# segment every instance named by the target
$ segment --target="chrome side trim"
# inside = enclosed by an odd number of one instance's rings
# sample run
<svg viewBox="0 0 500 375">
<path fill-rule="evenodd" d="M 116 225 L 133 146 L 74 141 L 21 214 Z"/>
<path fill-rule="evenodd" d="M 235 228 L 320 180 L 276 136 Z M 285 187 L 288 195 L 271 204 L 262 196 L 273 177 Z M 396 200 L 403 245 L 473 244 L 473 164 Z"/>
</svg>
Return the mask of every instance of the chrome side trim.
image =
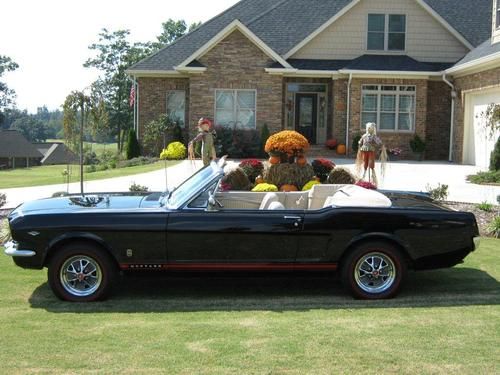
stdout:
<svg viewBox="0 0 500 375">
<path fill-rule="evenodd" d="M 477 250 L 478 249 L 480 245 L 481 239 L 480 237 L 474 237 L 473 240 L 474 246 L 474 250 Z"/>
<path fill-rule="evenodd" d="M 19 250 L 17 249 L 17 245 L 14 241 L 10 241 L 4 244 L 5 250 L 5 254 L 9 256 L 16 257 L 32 257 L 36 255 L 36 252 L 31 250 Z"/>
</svg>

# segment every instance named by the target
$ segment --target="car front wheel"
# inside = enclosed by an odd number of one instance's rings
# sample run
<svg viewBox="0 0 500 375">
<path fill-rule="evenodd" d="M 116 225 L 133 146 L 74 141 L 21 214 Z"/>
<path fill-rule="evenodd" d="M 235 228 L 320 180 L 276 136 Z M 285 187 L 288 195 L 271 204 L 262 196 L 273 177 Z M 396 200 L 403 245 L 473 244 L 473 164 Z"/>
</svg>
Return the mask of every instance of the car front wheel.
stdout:
<svg viewBox="0 0 500 375">
<path fill-rule="evenodd" d="M 48 282 L 55 295 L 60 299 L 72 302 L 88 302 L 106 299 L 109 294 L 116 274 L 116 268 L 107 253 L 102 249 L 96 246 L 85 243 L 74 243 L 57 250 L 48 267 Z"/>
<path fill-rule="evenodd" d="M 359 246 L 350 252 L 343 263 L 342 270 L 342 281 L 354 297 L 364 299 L 384 299 L 394 297 L 398 292 L 406 274 L 406 265 L 402 256 L 399 250 L 390 244 L 383 242 L 371 242 Z"/>
</svg>

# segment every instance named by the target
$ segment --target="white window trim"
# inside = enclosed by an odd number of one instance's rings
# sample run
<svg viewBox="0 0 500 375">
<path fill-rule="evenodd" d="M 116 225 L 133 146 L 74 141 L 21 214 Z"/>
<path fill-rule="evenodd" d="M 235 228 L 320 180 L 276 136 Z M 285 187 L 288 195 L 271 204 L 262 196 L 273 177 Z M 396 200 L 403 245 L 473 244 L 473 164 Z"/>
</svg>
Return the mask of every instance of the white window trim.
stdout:
<svg viewBox="0 0 500 375">
<path fill-rule="evenodd" d="M 395 55 L 406 54 L 407 50 L 408 32 L 408 15 L 404 13 L 392 14 L 394 13 L 370 13 L 366 15 L 365 23 L 366 21 L 365 34 L 365 46 L 364 46 L 366 54 L 381 54 L 379 53 L 388 54 L 393 54 Z M 388 46 L 389 38 L 389 16 L 396 15 L 405 16 L 405 31 L 404 29 L 405 38 L 404 43 L 405 45 L 403 50 L 389 50 Z M 369 18 L 370 15 L 385 15 L 384 32 L 384 50 L 378 50 L 368 49 Z"/>
<path fill-rule="evenodd" d="M 182 90 L 177 89 L 173 90 L 167 90 L 166 92 L 166 96 L 165 100 L 166 108 L 165 106 L 166 111 L 165 111 L 168 116 L 168 97 L 170 92 L 182 92 L 184 95 L 184 126 L 179 126 L 183 129 L 186 128 L 187 123 L 186 120 L 186 95 L 186 90 Z"/>
<path fill-rule="evenodd" d="M 213 113 L 214 125 L 220 125 L 216 123 L 217 103 L 217 93 L 220 91 L 231 91 L 234 93 L 232 94 L 239 92 L 254 92 L 255 96 L 255 123 L 253 128 L 240 127 L 236 127 L 236 129 L 250 130 L 253 129 L 253 130 L 257 129 L 257 115 L 258 99 L 257 90 L 255 89 L 233 89 L 231 88 L 227 89 L 221 88 L 217 88 L 219 89 L 215 89 L 214 98 L 214 109 Z M 233 116 L 237 117 L 237 112 L 236 108 L 237 107 L 233 108 Z"/>
<path fill-rule="evenodd" d="M 415 85 L 402 85 L 380 84 L 361 84 L 360 117 L 360 127 L 363 131 L 366 124 L 363 124 L 363 96 L 365 93 L 375 95 L 377 95 L 377 110 L 376 112 L 377 118 L 376 122 L 377 126 L 377 132 L 384 133 L 399 133 L 414 134 L 416 131 L 416 111 L 417 89 Z M 381 105 L 381 96 L 389 94 L 396 96 L 395 121 L 395 129 L 380 129 Z M 400 113 L 399 109 L 400 99 L 401 95 L 408 96 L 413 96 L 415 99 L 415 105 L 413 115 L 413 128 L 409 130 L 399 130 L 399 117 Z M 393 86 L 398 87 L 396 91 L 381 90 L 385 86 Z M 414 87 L 415 91 L 400 91 L 400 87 Z M 377 86 L 378 90 L 365 90 L 363 86 Z"/>
</svg>

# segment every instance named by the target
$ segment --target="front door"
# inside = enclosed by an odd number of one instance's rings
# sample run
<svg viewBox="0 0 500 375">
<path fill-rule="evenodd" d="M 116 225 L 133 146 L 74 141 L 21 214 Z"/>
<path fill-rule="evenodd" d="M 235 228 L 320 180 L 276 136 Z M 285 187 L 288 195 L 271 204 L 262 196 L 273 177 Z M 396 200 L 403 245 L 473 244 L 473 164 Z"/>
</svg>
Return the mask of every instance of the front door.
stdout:
<svg viewBox="0 0 500 375">
<path fill-rule="evenodd" d="M 318 102 L 316 94 L 300 94 L 299 92 L 296 96 L 296 115 L 295 117 L 296 121 L 295 128 L 296 126 L 296 131 L 305 136 L 311 144 L 316 144 L 317 111 L 317 104 Z"/>
</svg>

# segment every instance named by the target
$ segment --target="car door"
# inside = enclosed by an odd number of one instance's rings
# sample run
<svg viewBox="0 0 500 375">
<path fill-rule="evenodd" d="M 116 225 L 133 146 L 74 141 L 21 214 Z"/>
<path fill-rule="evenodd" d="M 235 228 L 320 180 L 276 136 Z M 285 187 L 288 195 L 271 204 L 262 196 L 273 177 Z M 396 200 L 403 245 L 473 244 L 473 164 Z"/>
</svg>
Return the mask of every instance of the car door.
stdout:
<svg viewBox="0 0 500 375">
<path fill-rule="evenodd" d="M 248 265 L 249 268 L 261 266 L 266 267 L 278 264 L 287 265 L 293 265 L 298 248 L 298 242 L 303 226 L 303 211 L 267 210 L 228 210 L 208 211 L 202 208 L 186 208 L 170 213 L 168 222 L 167 245 L 168 262 L 213 263 Z"/>
</svg>

